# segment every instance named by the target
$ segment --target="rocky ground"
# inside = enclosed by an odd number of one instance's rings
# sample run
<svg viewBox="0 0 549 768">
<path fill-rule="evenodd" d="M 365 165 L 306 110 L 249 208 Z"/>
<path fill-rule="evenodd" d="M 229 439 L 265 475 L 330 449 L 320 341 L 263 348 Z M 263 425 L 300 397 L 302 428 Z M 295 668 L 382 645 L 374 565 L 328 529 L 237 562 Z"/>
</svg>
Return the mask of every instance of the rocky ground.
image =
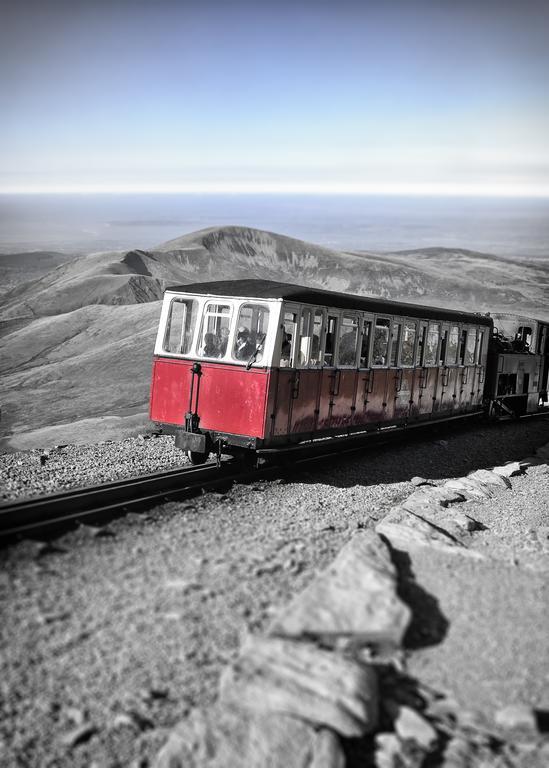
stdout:
<svg viewBox="0 0 549 768">
<path fill-rule="evenodd" d="M 162 505 L 144 515 L 127 515 L 101 531 L 83 526 L 48 545 L 24 541 L 3 551 L 0 596 L 2 609 L 0 680 L 1 713 L 0 762 L 9 766 L 149 766 L 174 724 L 196 707 L 210 708 L 216 698 L 220 673 L 235 658 L 245 634 L 263 631 L 277 611 L 324 569 L 358 528 L 373 528 L 416 489 L 411 479 L 419 475 L 437 482 L 528 456 L 549 439 L 547 420 L 440 433 L 436 438 L 351 456 L 275 481 L 235 487 L 223 494 L 207 494 L 193 500 Z M 460 719 L 493 727 L 499 709 L 520 703 L 536 710 L 540 725 L 547 728 L 549 668 L 547 597 L 549 582 L 549 554 L 545 527 L 549 525 L 549 473 L 544 462 L 512 479 L 512 488 L 497 492 L 493 499 L 468 501 L 459 505 L 484 526 L 471 535 L 470 549 L 484 557 L 459 559 L 440 550 L 397 564 L 407 585 L 405 598 L 415 614 L 401 663 L 407 675 L 452 704 Z M 173 465 L 180 458 L 167 438 L 58 449 L 41 460 L 41 451 L 0 456 L 8 497 L 108 479 Z M 515 764 L 528 766 L 528 743 Z"/>
</svg>

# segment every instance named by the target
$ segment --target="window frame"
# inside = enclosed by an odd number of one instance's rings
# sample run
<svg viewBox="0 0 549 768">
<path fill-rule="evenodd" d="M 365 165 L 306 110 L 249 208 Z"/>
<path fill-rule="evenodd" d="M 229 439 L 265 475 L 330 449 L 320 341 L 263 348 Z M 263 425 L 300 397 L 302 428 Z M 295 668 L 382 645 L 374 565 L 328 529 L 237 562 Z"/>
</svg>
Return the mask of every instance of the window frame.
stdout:
<svg viewBox="0 0 549 768">
<path fill-rule="evenodd" d="M 361 329 L 359 313 L 350 311 L 343 311 L 340 315 L 337 334 L 337 350 L 336 365 L 335 367 L 343 369 L 358 369 L 359 343 L 360 333 Z M 341 363 L 340 358 L 340 352 L 343 328 L 345 328 L 345 319 L 352 320 L 355 325 L 352 327 L 356 327 L 355 346 L 355 353 L 353 363 Z"/>
<path fill-rule="evenodd" d="M 390 351 L 392 327 L 393 320 L 392 316 L 384 315 L 377 315 L 376 313 L 373 329 L 373 336 L 371 344 L 372 348 L 372 353 L 371 368 L 388 368 L 388 362 Z M 387 330 L 388 332 L 385 350 L 385 361 L 382 363 L 376 363 L 373 357 L 376 339 L 376 329 L 378 326 L 378 321 L 385 321 L 388 323 Z M 379 327 L 385 327 L 380 325 Z"/>
<path fill-rule="evenodd" d="M 405 317 L 402 322 L 400 352 L 400 358 L 399 363 L 401 368 L 416 368 L 416 352 L 419 334 L 418 331 L 419 324 L 418 320 Z M 404 338 L 404 334 L 406 326 L 411 326 L 414 330 L 414 336 L 411 355 L 411 363 L 402 363 L 402 357 Z"/>
</svg>

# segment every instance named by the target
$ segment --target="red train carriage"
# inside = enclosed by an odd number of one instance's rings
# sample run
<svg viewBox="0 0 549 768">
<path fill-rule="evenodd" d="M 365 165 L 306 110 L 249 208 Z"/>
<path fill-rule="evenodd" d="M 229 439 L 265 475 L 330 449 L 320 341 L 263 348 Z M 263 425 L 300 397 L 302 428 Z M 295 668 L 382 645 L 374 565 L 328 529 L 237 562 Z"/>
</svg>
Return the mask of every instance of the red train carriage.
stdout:
<svg viewBox="0 0 549 768">
<path fill-rule="evenodd" d="M 150 419 L 176 431 L 176 445 L 189 452 L 192 461 L 204 461 L 211 450 L 235 454 L 240 450 L 265 450 L 330 436 L 340 436 L 391 425 L 401 426 L 425 420 L 440 420 L 482 414 L 488 347 L 494 321 L 487 316 L 336 293 L 262 280 L 242 280 L 204 283 L 170 288 L 165 294 L 155 352 L 150 408 Z"/>
</svg>

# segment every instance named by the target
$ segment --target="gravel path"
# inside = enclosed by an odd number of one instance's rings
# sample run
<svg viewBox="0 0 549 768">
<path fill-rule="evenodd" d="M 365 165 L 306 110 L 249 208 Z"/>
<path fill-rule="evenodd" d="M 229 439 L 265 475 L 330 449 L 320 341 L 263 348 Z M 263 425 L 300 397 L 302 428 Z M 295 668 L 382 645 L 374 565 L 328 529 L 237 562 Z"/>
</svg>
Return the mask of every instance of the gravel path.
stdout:
<svg viewBox="0 0 549 768">
<path fill-rule="evenodd" d="M 119 441 L 109 441 L 88 445 L 63 445 L 47 450 L 37 449 L 21 452 L 0 454 L 0 499 L 4 501 L 21 497 L 47 494 L 71 488 L 93 485 L 147 473 L 151 473 L 178 467 L 189 462 L 183 452 L 174 447 L 174 437 L 144 435 Z"/>
<path fill-rule="evenodd" d="M 277 481 L 234 486 L 227 494 L 206 494 L 191 501 L 163 504 L 145 515 L 126 515 L 101 532 L 85 527 L 59 538 L 51 548 L 26 540 L 0 553 L 3 563 L 0 581 L 1 628 L 0 695 L 0 764 L 8 766 L 145 767 L 173 725 L 192 705 L 207 705 L 214 699 L 219 673 L 236 652 L 244 633 L 266 626 L 274 612 L 326 565 L 357 526 L 371 526 L 414 489 L 409 479 L 417 475 L 439 480 L 526 456 L 549 439 L 546 420 L 442 433 L 437 438 L 345 458 Z M 534 705 L 549 708 L 547 679 L 540 673 L 542 658 L 531 649 L 544 645 L 549 628 L 540 601 L 547 598 L 549 559 L 530 532 L 548 523 L 549 476 L 544 465 L 513 481 L 513 489 L 475 507 L 474 515 L 488 526 L 474 544 L 491 555 L 486 562 L 452 582 L 451 566 L 440 562 L 413 563 L 415 579 L 428 594 L 437 596 L 438 606 L 448 625 L 438 644 L 425 643 L 411 653 L 411 670 L 460 697 L 474 699 L 477 688 L 484 706 L 522 697 Z M 171 467 L 169 438 L 64 449 L 72 466 L 69 482 L 77 476 L 79 485 L 99 481 L 110 468 L 99 467 L 108 451 L 119 476 L 143 471 L 161 457 Z M 11 493 L 41 491 L 43 476 L 36 465 L 39 453 L 2 456 L 4 471 L 10 458 Z M 485 635 L 491 629 L 490 606 L 496 600 L 517 607 L 510 617 L 503 609 L 493 624 L 505 647 L 499 667 Z M 474 616 L 463 615 L 463 597 L 477 587 L 481 567 L 487 591 Z M 47 458 L 49 489 L 64 487 L 61 457 Z M 22 483 L 13 467 L 21 467 Z"/>
</svg>

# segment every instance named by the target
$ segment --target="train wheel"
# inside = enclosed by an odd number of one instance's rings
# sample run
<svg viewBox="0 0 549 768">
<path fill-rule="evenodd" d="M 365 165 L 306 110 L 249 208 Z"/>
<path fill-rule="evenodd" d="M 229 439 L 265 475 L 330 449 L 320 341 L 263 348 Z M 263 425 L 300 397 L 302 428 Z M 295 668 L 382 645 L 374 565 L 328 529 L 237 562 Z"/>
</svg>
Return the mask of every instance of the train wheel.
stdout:
<svg viewBox="0 0 549 768">
<path fill-rule="evenodd" d="M 205 452 L 200 452 L 188 450 L 187 452 L 187 456 L 193 465 L 198 465 L 203 464 L 207 461 L 209 454 Z"/>
</svg>

